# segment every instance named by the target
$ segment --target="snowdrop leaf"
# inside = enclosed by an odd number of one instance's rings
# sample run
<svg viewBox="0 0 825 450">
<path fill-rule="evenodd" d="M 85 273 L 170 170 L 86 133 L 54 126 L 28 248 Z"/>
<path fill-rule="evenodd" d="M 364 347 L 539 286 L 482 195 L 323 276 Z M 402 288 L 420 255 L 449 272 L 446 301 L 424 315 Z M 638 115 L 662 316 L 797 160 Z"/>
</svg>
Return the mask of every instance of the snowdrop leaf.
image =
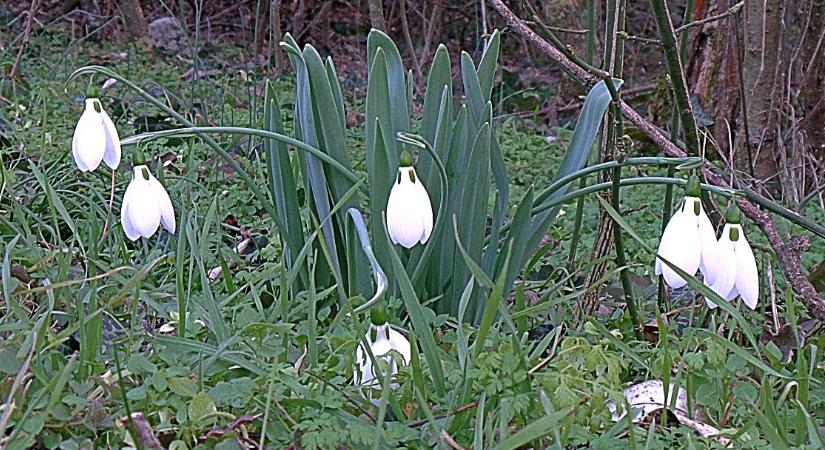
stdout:
<svg viewBox="0 0 825 450">
<path fill-rule="evenodd" d="M 436 343 L 433 334 L 432 327 L 425 317 L 423 309 L 402 263 L 394 248 L 390 247 L 389 249 L 393 270 L 396 276 L 402 299 L 411 321 L 414 333 L 420 341 L 434 384 L 439 395 L 443 395 L 445 391 L 444 374 Z"/>
</svg>

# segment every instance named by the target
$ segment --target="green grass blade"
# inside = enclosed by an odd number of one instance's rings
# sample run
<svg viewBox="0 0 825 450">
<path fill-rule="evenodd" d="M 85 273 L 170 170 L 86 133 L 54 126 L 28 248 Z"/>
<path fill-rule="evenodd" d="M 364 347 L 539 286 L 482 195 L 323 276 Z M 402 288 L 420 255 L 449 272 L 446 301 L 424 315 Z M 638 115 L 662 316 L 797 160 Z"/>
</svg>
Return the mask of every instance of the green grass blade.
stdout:
<svg viewBox="0 0 825 450">
<path fill-rule="evenodd" d="M 416 335 L 420 340 L 422 347 L 434 384 L 439 395 L 445 395 L 445 379 L 438 348 L 434 339 L 432 325 L 426 320 L 423 308 L 413 288 L 412 284 L 400 259 L 394 248 L 390 247 L 390 253 L 393 270 L 400 290 L 402 299 Z"/>
</svg>

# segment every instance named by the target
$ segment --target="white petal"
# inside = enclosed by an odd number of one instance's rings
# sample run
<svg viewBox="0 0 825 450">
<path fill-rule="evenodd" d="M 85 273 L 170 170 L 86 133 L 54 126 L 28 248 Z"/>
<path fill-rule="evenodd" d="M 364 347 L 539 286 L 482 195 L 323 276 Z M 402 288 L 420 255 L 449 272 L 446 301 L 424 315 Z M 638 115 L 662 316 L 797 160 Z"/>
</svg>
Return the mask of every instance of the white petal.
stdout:
<svg viewBox="0 0 825 450">
<path fill-rule="evenodd" d="M 691 275 L 695 274 L 700 264 L 700 255 L 699 234 L 696 215 L 681 209 L 673 215 L 664 232 L 658 249 L 657 254 Z M 662 263 L 660 267 L 666 283 L 672 288 L 678 288 L 685 285 L 686 281 L 667 265 Z"/>
<path fill-rule="evenodd" d="M 420 240 L 422 244 L 426 243 L 432 233 L 433 223 L 433 211 L 431 201 L 424 185 L 420 181 L 416 174 L 416 181 L 413 185 L 414 201 L 414 208 L 420 216 L 422 230 L 422 234 Z M 412 174 L 415 174 L 414 169 Z"/>
<path fill-rule="evenodd" d="M 399 176 L 390 193 L 386 211 L 387 215 L 387 226 L 392 242 L 399 244 L 407 248 L 411 248 L 420 242 L 425 242 L 431 231 L 431 224 L 427 230 L 427 223 L 432 221 L 432 211 L 426 191 L 421 184 L 411 182 L 409 175 L 412 168 L 399 168 Z"/>
<path fill-rule="evenodd" d="M 103 157 L 104 162 L 112 169 L 116 169 L 118 167 L 121 157 L 121 146 L 119 136 L 116 127 L 106 112 L 101 108 L 101 117 L 106 139 L 105 151 Z"/>
<path fill-rule="evenodd" d="M 699 236 L 701 248 L 700 270 L 703 274 L 705 283 L 709 285 L 714 282 L 714 276 L 717 272 L 720 259 L 718 255 L 716 234 L 710 221 L 700 203 L 700 213 L 697 219 L 698 221 Z"/>
<path fill-rule="evenodd" d="M 726 300 L 730 300 L 729 295 L 735 284 L 737 272 L 737 261 L 734 249 L 734 243 L 730 241 L 729 234 L 730 225 L 725 225 L 722 235 L 719 239 L 717 246 L 717 250 L 718 262 L 713 277 L 714 282 L 708 286 Z M 709 306 L 714 307 L 712 301 L 706 299 Z"/>
<path fill-rule="evenodd" d="M 144 238 L 149 238 L 156 232 L 160 224 L 160 212 L 152 185 L 149 180 L 145 180 L 141 171 L 146 166 L 137 166 L 134 175 L 129 187 L 135 189 L 130 197 L 126 209 L 127 219 L 134 231 Z"/>
<path fill-rule="evenodd" d="M 411 361 L 411 348 L 410 343 L 404 335 L 390 327 L 389 332 L 389 339 L 391 347 L 395 350 L 400 353 L 403 358 L 405 364 L 409 364 Z"/>
<path fill-rule="evenodd" d="M 106 147 L 106 137 L 99 114 L 95 111 L 91 100 L 86 100 L 86 108 L 78 121 L 74 133 L 72 144 L 72 151 L 76 164 L 81 171 L 92 171 L 96 169 L 102 160 Z"/>
<path fill-rule="evenodd" d="M 150 174 L 150 183 L 154 192 L 154 196 L 157 202 L 160 214 L 160 219 L 165 229 L 171 233 L 174 233 L 176 228 L 176 221 L 173 206 L 170 198 L 166 190 L 160 182 L 155 177 Z"/>
<path fill-rule="evenodd" d="M 758 270 L 753 252 L 748 242 L 745 237 L 741 227 L 739 227 L 739 238 L 734 244 L 737 262 L 737 272 L 735 286 L 745 304 L 752 309 L 756 308 L 759 295 L 759 283 Z"/>
<path fill-rule="evenodd" d="M 134 187 L 135 185 L 130 182 L 124 195 L 121 207 L 121 224 L 124 232 L 130 241 L 135 241 L 140 237 L 140 233 L 136 230 L 129 220 L 128 209 L 129 202 L 135 191 Z"/>
</svg>

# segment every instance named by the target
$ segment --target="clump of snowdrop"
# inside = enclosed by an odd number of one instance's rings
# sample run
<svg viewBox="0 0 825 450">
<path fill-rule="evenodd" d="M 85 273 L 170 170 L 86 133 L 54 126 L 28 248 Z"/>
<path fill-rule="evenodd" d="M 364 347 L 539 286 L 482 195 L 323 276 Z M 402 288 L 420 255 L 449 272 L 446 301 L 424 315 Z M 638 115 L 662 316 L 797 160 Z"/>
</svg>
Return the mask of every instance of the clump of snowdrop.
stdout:
<svg viewBox="0 0 825 450">
<path fill-rule="evenodd" d="M 699 269 L 703 275 L 705 283 L 709 285 L 714 281 L 714 277 L 718 270 L 717 240 L 714 229 L 702 205 L 698 178 L 694 175 L 689 179 L 684 200 L 669 221 L 663 233 L 657 253 L 659 257 L 663 258 L 689 274 L 694 275 Z M 684 286 L 687 282 L 658 257 L 655 263 L 655 273 L 663 276 L 666 283 L 672 288 L 678 288 Z"/>
<path fill-rule="evenodd" d="M 122 202 L 121 213 L 121 224 L 126 235 L 130 240 L 135 241 L 140 237 L 149 238 L 155 233 L 161 224 L 171 233 L 175 232 L 176 224 L 174 210 L 169 195 L 161 183 L 153 176 L 145 165 L 134 166 L 132 179 L 127 188 Z"/>
<path fill-rule="evenodd" d="M 379 367 L 375 367 L 364 347 L 363 341 L 358 347 L 356 353 L 356 362 L 358 366 L 355 372 L 355 385 L 373 389 L 381 389 L 381 377 L 394 377 L 398 372 L 398 363 L 409 364 L 411 360 L 411 349 L 410 342 L 399 332 L 391 328 L 383 311 L 374 308 L 371 312 L 371 323 L 370 328 L 365 338 L 374 357 L 375 361 Z M 392 382 L 389 386 L 393 389 L 397 388 L 397 383 Z"/>
<path fill-rule="evenodd" d="M 425 187 L 417 175 L 408 152 L 403 152 L 401 158 L 395 182 L 390 193 L 386 211 L 387 228 L 392 242 L 401 245 L 406 248 L 411 248 L 419 243 L 423 244 L 427 242 L 431 234 L 433 226 L 433 212 L 430 199 Z"/>
<path fill-rule="evenodd" d="M 756 308 L 759 295 L 759 283 L 757 266 L 753 252 L 745 236 L 741 223 L 741 214 L 737 206 L 732 202 L 726 214 L 726 223 L 718 242 L 718 263 L 713 282 L 709 286 L 726 301 L 732 300 L 739 295 L 745 304 L 752 309 Z M 717 304 L 706 298 L 707 305 L 711 308 L 715 308 Z"/>
<path fill-rule="evenodd" d="M 95 170 L 103 160 L 112 170 L 117 168 L 121 158 L 121 145 L 117 130 L 113 122 L 103 108 L 99 98 L 88 98 L 85 102 L 85 109 L 76 126 L 72 141 L 72 154 L 77 167 L 83 172 Z"/>
</svg>

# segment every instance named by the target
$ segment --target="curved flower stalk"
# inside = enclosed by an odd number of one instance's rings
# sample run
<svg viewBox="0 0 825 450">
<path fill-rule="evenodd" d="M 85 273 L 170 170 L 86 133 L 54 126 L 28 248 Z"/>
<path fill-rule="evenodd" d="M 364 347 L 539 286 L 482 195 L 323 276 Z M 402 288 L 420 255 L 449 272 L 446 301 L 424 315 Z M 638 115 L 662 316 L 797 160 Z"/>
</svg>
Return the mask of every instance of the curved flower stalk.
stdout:
<svg viewBox="0 0 825 450">
<path fill-rule="evenodd" d="M 410 156 L 405 151 L 402 155 L 395 183 L 392 188 L 390 193 L 386 211 L 387 228 L 391 239 L 394 244 L 399 244 L 406 248 L 411 248 L 419 243 L 424 244 L 430 237 L 433 227 L 433 212 L 431 202 L 427 190 L 415 172 Z"/>
<path fill-rule="evenodd" d="M 684 200 L 676 212 L 672 216 L 663 233 L 657 253 L 660 257 L 665 259 L 691 275 L 700 270 L 703 275 L 705 283 L 709 285 L 714 281 L 714 277 L 718 270 L 717 242 L 714 229 L 702 205 L 698 178 L 694 175 L 689 179 Z M 678 288 L 684 286 L 687 282 L 658 257 L 655 263 L 655 273 L 663 276 L 666 283 L 672 288 Z"/>
<path fill-rule="evenodd" d="M 379 368 L 374 367 L 372 360 L 366 352 L 363 343 L 359 344 L 356 353 L 356 362 L 358 366 L 355 372 L 355 385 L 375 389 L 381 389 L 381 379 L 377 376 L 378 370 L 382 370 L 381 377 L 394 377 L 398 372 L 398 360 L 405 365 L 411 362 L 411 349 L 410 342 L 399 332 L 391 328 L 386 319 L 386 315 L 380 310 L 372 309 L 371 314 L 372 322 L 365 338 Z M 392 381 L 390 386 L 393 390 L 399 385 Z"/>
<path fill-rule="evenodd" d="M 745 236 L 740 221 L 741 214 L 736 206 L 732 203 L 726 215 L 726 224 L 718 242 L 718 251 L 719 261 L 713 282 L 709 286 L 724 299 L 729 301 L 740 295 L 745 304 L 752 309 L 756 308 L 759 295 L 759 285 L 758 270 L 753 252 Z M 716 308 L 717 304 L 706 298 L 707 305 L 711 308 Z"/>
<path fill-rule="evenodd" d="M 121 224 L 126 235 L 130 240 L 134 241 L 141 237 L 148 238 L 155 234 L 161 223 L 171 234 L 175 232 L 176 225 L 174 211 L 169 195 L 162 185 L 149 171 L 145 165 L 140 165 L 133 168 L 133 177 L 127 188 L 122 202 L 121 213 Z"/>
<path fill-rule="evenodd" d="M 95 170 L 103 160 L 112 170 L 117 168 L 121 158 L 121 145 L 117 130 L 113 122 L 103 108 L 99 98 L 88 98 L 85 102 L 85 109 L 76 126 L 72 141 L 72 154 L 78 168 L 83 172 Z"/>
</svg>

